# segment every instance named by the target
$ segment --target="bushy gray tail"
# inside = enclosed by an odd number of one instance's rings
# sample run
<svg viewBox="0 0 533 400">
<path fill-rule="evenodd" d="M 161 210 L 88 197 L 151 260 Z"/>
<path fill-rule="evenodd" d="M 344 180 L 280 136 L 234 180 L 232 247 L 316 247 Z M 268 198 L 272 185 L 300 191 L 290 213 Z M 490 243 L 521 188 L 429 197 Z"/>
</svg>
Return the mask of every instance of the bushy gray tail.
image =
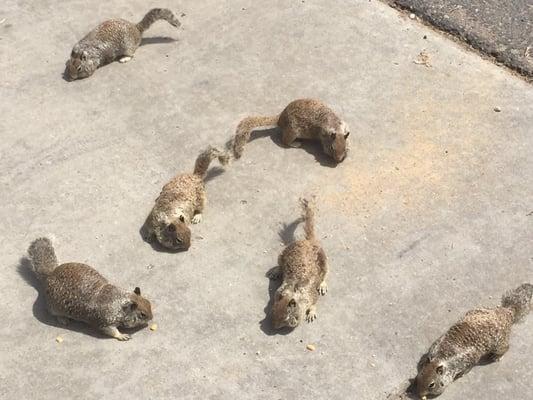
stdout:
<svg viewBox="0 0 533 400">
<path fill-rule="evenodd" d="M 305 238 L 308 240 L 315 240 L 315 231 L 314 227 L 315 223 L 315 218 L 314 207 L 309 201 L 305 199 L 300 199 L 301 204 L 303 213 L 302 214 L 302 218 L 304 221 L 304 226 Z"/>
<path fill-rule="evenodd" d="M 161 19 L 165 20 L 172 25 L 176 27 L 180 27 L 182 25 L 179 21 L 169 9 L 155 8 L 147 13 L 144 17 L 141 22 L 136 25 L 138 30 L 142 33 L 148 29 L 154 22 Z"/>
<path fill-rule="evenodd" d="M 205 178 L 208 169 L 211 162 L 214 158 L 218 158 L 219 162 L 224 166 L 228 164 L 230 158 L 228 153 L 221 151 L 216 148 L 210 146 L 200 154 L 197 158 L 195 163 L 194 174 L 199 176 L 203 179 Z"/>
<path fill-rule="evenodd" d="M 245 146 L 249 140 L 253 130 L 263 127 L 269 129 L 277 126 L 279 115 L 274 116 L 258 116 L 245 118 L 238 124 L 235 135 L 228 143 L 227 146 L 228 150 L 232 151 L 234 159 L 239 159 L 242 155 Z"/>
<path fill-rule="evenodd" d="M 32 242 L 28 249 L 28 254 L 33 266 L 34 271 L 40 280 L 45 279 L 58 265 L 57 259 L 55 253 L 52 243 L 48 238 L 38 238 Z"/>
<path fill-rule="evenodd" d="M 529 313 L 531 306 L 531 300 L 533 293 L 533 284 L 526 283 L 519 286 L 519 287 L 504 294 L 502 298 L 502 306 L 511 309 L 514 313 L 514 317 L 513 321 L 514 323 L 518 322 L 522 319 Z"/>
</svg>

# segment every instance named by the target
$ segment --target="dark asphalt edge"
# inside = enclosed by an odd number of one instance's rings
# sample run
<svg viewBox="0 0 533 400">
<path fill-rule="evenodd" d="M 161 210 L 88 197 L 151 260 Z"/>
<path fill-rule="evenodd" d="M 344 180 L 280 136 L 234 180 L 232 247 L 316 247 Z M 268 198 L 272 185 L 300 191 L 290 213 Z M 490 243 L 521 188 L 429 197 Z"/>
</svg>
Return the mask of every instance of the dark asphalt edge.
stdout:
<svg viewBox="0 0 533 400">
<path fill-rule="evenodd" d="M 383 2 L 408 17 L 407 14 L 414 13 L 418 21 L 442 34 L 473 51 L 483 58 L 492 62 L 499 66 L 504 67 L 515 75 L 526 80 L 529 83 L 533 83 L 533 71 L 529 71 L 517 63 L 505 59 L 503 55 L 496 52 L 484 49 L 482 45 L 474 35 L 467 35 L 455 28 L 449 26 L 445 26 L 441 21 L 423 13 L 415 7 L 396 3 L 395 0 L 380 0 Z"/>
</svg>

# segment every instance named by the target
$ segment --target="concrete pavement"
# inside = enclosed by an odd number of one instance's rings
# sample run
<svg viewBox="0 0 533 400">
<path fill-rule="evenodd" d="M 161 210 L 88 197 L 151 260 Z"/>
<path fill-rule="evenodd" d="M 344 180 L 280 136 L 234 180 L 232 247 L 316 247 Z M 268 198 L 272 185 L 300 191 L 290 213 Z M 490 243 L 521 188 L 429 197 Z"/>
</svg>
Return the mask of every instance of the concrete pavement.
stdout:
<svg viewBox="0 0 533 400">
<path fill-rule="evenodd" d="M 533 78 L 533 2 L 529 0 L 512 0 L 506 1 L 488 0 L 387 0 L 394 5 L 409 10 L 416 15 L 440 29 L 458 37 L 486 55 L 519 72 L 529 79 Z"/>
<path fill-rule="evenodd" d="M 1 311 L 4 322 L 0 328 L 0 397 L 35 399 L 294 399 L 383 399 L 414 375 L 417 361 L 426 348 L 464 312 L 478 305 L 496 305 L 503 292 L 533 278 L 533 134 L 533 90 L 529 84 L 377 1 L 273 1 L 269 9 L 253 1 L 153 2 L 119 0 L 102 4 L 77 0 L 58 4 L 49 0 L 23 2 L 7 0 L 0 10 L 1 131 L 0 162 Z M 318 163 L 311 149 L 284 149 L 267 137 L 250 142 L 241 160 L 207 183 L 208 203 L 203 222 L 193 228 L 193 245 L 186 254 L 155 252 L 138 233 L 162 185 L 177 172 L 192 170 L 195 156 L 208 144 L 223 144 L 242 116 L 278 113 L 292 98 L 319 97 L 336 109 L 351 126 L 352 151 L 336 169 Z M 31 239 L 53 233 L 59 260 L 88 262 L 117 285 L 140 288 L 153 303 L 158 331 L 140 330 L 126 343 L 99 337 L 76 323 L 69 331 L 54 324 L 21 260 Z M 275 265 L 282 246 L 279 231 L 299 217 L 298 197 L 318 194 L 317 228 L 331 265 L 330 292 L 318 302 L 318 319 L 286 335 L 273 335 L 263 322 L 272 287 L 264 273 Z M 101 20 L 117 16 L 137 21 L 154 5 L 185 13 L 179 32 L 161 21 L 146 33 L 150 39 L 128 64 L 114 63 L 97 71 L 90 79 L 69 83 L 60 78 L 72 45 Z M 479 367 L 450 386 L 441 399 L 526 399 L 531 393 L 533 315 L 515 329 L 509 352 L 499 363 Z M 316 345 L 314 353 L 306 350 L 307 343 Z"/>
</svg>

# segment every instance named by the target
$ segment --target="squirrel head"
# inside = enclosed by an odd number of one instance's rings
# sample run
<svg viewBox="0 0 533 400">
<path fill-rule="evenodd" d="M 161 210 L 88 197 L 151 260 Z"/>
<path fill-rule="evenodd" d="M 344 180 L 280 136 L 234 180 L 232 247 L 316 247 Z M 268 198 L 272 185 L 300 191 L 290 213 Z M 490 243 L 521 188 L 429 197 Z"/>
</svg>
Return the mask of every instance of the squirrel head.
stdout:
<svg viewBox="0 0 533 400">
<path fill-rule="evenodd" d="M 275 294 L 274 302 L 272 308 L 272 322 L 274 329 L 280 329 L 286 327 L 294 328 L 298 326 L 302 318 L 302 310 L 298 303 L 294 292 L 285 288 L 284 290 L 278 290 Z"/>
<path fill-rule="evenodd" d="M 350 134 L 349 129 L 346 123 L 340 120 L 340 123 L 334 124 L 331 128 L 326 130 L 321 137 L 322 146 L 326 154 L 335 160 L 335 162 L 340 163 L 346 158 L 348 150 L 348 144 L 347 140 Z"/>
<path fill-rule="evenodd" d="M 189 249 L 191 241 L 191 232 L 186 223 L 184 215 L 179 215 L 177 218 L 170 221 L 160 221 L 158 229 L 156 229 L 156 238 L 161 245 L 169 249 L 179 251 Z"/>
<path fill-rule="evenodd" d="M 82 79 L 91 76 L 97 68 L 97 65 L 93 59 L 89 57 L 88 52 L 84 50 L 83 51 L 79 50 L 75 47 L 72 51 L 70 59 L 66 63 L 66 67 L 65 74 L 67 78 L 71 80 Z"/>
<path fill-rule="evenodd" d="M 453 381 L 453 374 L 451 374 L 446 363 L 438 360 L 431 360 L 426 355 L 421 363 L 416 380 L 416 387 L 418 395 L 421 399 L 425 399 L 429 396 L 434 397 L 443 393 L 447 385 Z"/>
<path fill-rule="evenodd" d="M 123 326 L 127 328 L 133 328 L 146 325 L 153 317 L 150 302 L 141 295 L 140 287 L 136 287 L 130 295 L 128 301 L 123 306 L 124 315 Z"/>
</svg>

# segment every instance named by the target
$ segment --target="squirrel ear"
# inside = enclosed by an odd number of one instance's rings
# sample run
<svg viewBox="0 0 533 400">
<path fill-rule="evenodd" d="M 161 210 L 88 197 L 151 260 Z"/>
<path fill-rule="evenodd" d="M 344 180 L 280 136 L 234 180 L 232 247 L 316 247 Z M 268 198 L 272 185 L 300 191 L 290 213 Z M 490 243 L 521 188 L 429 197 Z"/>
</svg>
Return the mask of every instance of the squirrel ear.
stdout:
<svg viewBox="0 0 533 400">
<path fill-rule="evenodd" d="M 87 51 L 82 51 L 81 56 L 81 60 L 83 60 L 83 61 L 87 60 L 88 55 Z"/>
<path fill-rule="evenodd" d="M 441 365 L 437 366 L 436 370 L 437 374 L 442 375 L 443 375 L 444 371 L 444 366 L 443 364 L 439 364 Z"/>
<path fill-rule="evenodd" d="M 296 306 L 296 302 L 295 299 L 291 299 L 288 304 L 289 307 L 294 307 Z"/>
<path fill-rule="evenodd" d="M 345 139 L 347 139 L 350 134 L 350 132 L 347 132 L 344 136 Z"/>
<path fill-rule="evenodd" d="M 134 292 L 136 295 L 141 295 L 141 291 L 139 287 L 135 287 Z"/>
<path fill-rule="evenodd" d="M 334 132 L 330 133 L 330 135 L 331 139 L 335 139 L 336 138 L 336 134 L 337 133 Z"/>
</svg>

